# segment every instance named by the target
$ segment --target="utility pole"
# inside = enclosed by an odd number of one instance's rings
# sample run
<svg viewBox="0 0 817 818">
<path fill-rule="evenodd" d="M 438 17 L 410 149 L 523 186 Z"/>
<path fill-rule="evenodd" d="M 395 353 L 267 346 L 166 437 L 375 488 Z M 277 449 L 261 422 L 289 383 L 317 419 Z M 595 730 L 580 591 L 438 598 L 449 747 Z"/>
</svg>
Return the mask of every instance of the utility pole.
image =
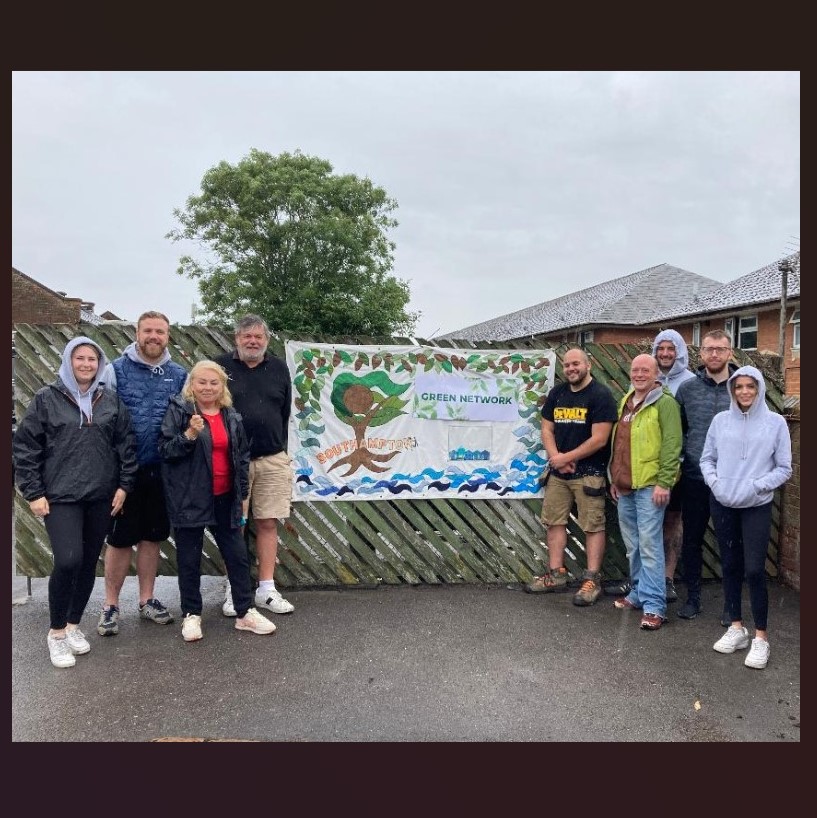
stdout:
<svg viewBox="0 0 817 818">
<path fill-rule="evenodd" d="M 781 376 L 785 387 L 785 337 L 787 305 L 787 289 L 788 275 L 792 270 L 791 261 L 788 259 L 783 259 L 778 264 L 778 268 L 781 274 L 781 300 L 779 324 L 779 349 Z"/>
</svg>

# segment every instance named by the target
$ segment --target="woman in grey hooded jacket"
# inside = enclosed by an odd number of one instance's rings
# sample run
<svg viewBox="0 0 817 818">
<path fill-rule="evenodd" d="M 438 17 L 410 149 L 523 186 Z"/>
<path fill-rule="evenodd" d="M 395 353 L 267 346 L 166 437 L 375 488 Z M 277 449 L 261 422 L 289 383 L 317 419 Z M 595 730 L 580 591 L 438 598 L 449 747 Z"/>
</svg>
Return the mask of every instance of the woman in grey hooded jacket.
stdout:
<svg viewBox="0 0 817 818">
<path fill-rule="evenodd" d="M 83 335 L 66 344 L 57 380 L 36 392 L 16 432 L 13 443 L 16 483 L 34 515 L 44 520 L 55 562 L 48 586 L 50 625 L 47 641 L 52 665 L 61 668 L 75 666 L 75 655 L 88 653 L 92 647 L 78 627 L 94 586 L 96 566 L 112 517 L 120 512 L 127 492 L 132 490 L 137 469 L 134 438 L 127 409 L 119 397 L 102 384 L 106 358 L 98 344 Z"/>
<path fill-rule="evenodd" d="M 756 633 L 744 665 L 754 668 L 765 668 L 770 652 L 767 634 L 768 599 L 765 571 L 765 562 L 771 530 L 773 492 L 788 480 L 792 473 L 790 436 L 785 419 L 768 408 L 765 401 L 765 380 L 754 366 L 745 366 L 736 370 L 728 380 L 730 409 L 716 414 L 708 430 L 700 462 L 701 472 L 711 491 L 711 514 L 721 553 L 725 605 L 732 624 L 713 647 L 718 652 L 731 653 L 751 646 L 748 630 L 743 625 L 741 609 L 742 584 L 745 572 Z"/>
</svg>

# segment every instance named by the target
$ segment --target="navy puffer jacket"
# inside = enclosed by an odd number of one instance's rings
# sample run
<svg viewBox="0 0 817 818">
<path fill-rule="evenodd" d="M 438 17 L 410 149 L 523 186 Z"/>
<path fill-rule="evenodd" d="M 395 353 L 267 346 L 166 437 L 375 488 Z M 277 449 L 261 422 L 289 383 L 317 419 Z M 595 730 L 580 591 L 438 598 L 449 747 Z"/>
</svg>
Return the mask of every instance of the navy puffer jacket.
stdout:
<svg viewBox="0 0 817 818">
<path fill-rule="evenodd" d="M 131 421 L 137 440 L 137 459 L 140 466 L 161 463 L 161 458 L 158 447 L 161 426 L 170 398 L 181 392 L 188 374 L 183 367 L 169 360 L 153 367 L 124 355 L 112 362 L 116 378 L 116 391 L 130 411 Z"/>
</svg>

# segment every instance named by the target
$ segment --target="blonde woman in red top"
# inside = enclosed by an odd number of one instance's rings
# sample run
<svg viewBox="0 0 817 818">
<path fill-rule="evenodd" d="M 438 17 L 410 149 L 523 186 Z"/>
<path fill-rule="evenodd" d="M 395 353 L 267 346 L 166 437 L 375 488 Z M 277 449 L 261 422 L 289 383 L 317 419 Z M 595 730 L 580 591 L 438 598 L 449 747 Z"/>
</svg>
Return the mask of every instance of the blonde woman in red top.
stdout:
<svg viewBox="0 0 817 818">
<path fill-rule="evenodd" d="M 181 606 L 183 615 L 182 634 L 185 641 L 196 641 L 202 638 L 201 616 L 200 565 L 205 527 L 209 528 L 224 559 L 237 613 L 235 628 L 259 634 L 272 634 L 276 626 L 254 608 L 248 553 L 242 534 L 248 507 L 249 446 L 240 416 L 233 408 L 225 370 L 216 362 L 205 360 L 197 363 L 190 372 L 180 395 L 171 399 L 163 421 L 159 446 L 163 461 L 162 469 L 168 512 L 176 543 Z"/>
</svg>

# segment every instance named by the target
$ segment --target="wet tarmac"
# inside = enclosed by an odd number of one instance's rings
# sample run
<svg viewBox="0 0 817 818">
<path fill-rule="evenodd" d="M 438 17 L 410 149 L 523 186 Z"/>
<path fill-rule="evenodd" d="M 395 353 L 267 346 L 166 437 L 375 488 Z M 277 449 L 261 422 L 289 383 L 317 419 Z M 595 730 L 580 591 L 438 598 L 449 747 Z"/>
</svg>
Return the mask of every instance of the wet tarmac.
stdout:
<svg viewBox="0 0 817 818">
<path fill-rule="evenodd" d="M 136 578 L 126 580 L 119 635 L 102 638 L 95 629 L 104 583 L 98 578 L 82 627 L 93 647 L 71 670 L 51 666 L 47 650 L 47 579 L 34 579 L 29 598 L 25 578 L 12 576 L 12 742 L 140 742 L 171 738 L 281 742 L 800 742 L 800 593 L 770 582 L 770 663 L 764 671 L 744 667 L 745 651 L 723 656 L 711 648 L 721 633 L 722 588 L 717 582 L 704 586 L 704 612 L 694 621 L 679 620 L 671 604 L 668 624 L 658 632 L 640 631 L 637 612 L 614 610 L 612 597 L 604 596 L 591 608 L 574 607 L 569 594 L 527 595 L 519 587 L 467 585 L 284 591 L 297 610 L 286 616 L 270 614 L 279 629 L 272 637 L 238 632 L 221 613 L 222 579 L 204 577 L 203 641 L 188 644 L 182 640 L 176 578 L 158 578 L 156 595 L 169 606 L 177 621 L 164 627 L 137 618 Z"/>
</svg>

